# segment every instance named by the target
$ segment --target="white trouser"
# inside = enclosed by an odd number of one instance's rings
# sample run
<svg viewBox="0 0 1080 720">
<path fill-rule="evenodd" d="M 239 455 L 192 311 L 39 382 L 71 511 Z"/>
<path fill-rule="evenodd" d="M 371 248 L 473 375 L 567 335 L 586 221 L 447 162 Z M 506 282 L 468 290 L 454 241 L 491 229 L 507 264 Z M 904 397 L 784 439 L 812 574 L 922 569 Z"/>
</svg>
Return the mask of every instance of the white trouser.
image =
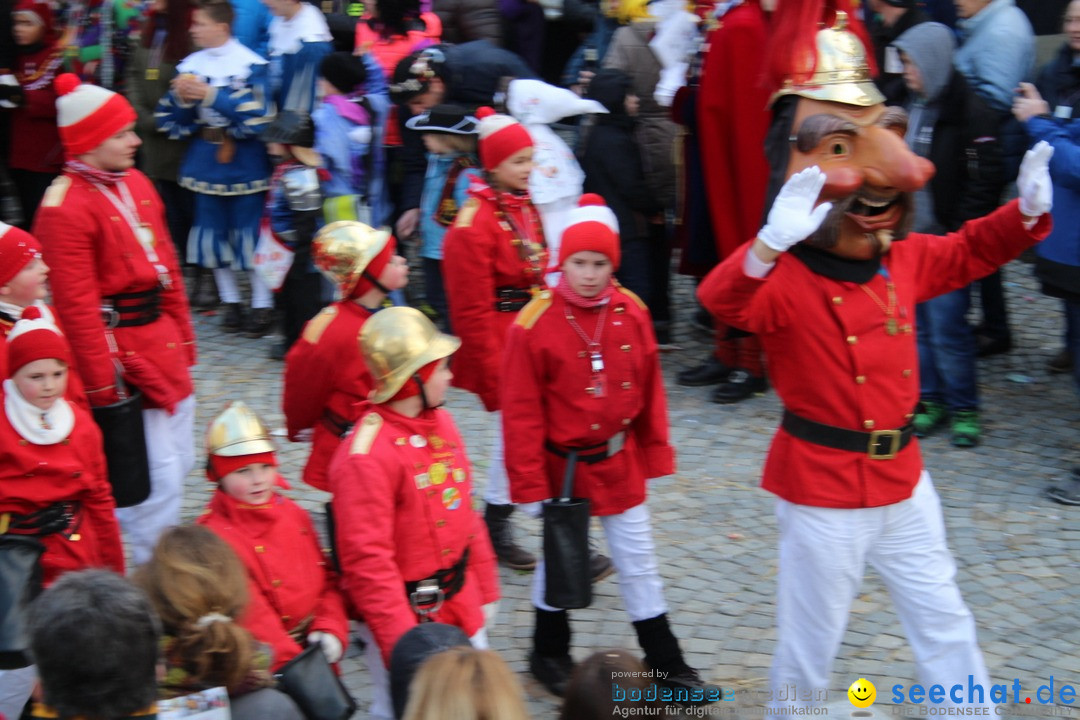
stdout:
<svg viewBox="0 0 1080 720">
<path fill-rule="evenodd" d="M 975 622 L 955 583 L 956 566 L 947 547 L 940 501 L 928 473 L 924 470 L 911 498 L 897 504 L 874 508 L 842 509 L 805 506 L 778 499 L 776 511 L 781 535 L 777 607 L 777 645 L 770 676 L 773 689 L 792 685 L 815 696 L 828 689 L 832 666 L 848 619 L 850 604 L 860 588 L 866 562 L 872 565 L 885 583 L 916 659 L 920 683 L 967 686 L 968 675 L 985 688 L 991 687 L 977 640 Z M 771 708 L 787 704 L 774 702 Z"/>
<path fill-rule="evenodd" d="M 13 670 L 0 671 L 0 717 L 16 720 L 20 717 L 24 707 L 31 696 L 37 680 L 36 666 L 32 665 L 25 668 Z"/>
<path fill-rule="evenodd" d="M 179 524 L 184 479 L 194 464 L 194 430 L 195 396 L 191 395 L 177 404 L 174 414 L 170 415 L 164 409 L 147 409 L 143 411 L 144 428 L 150 469 L 151 493 L 147 500 L 135 506 L 116 509 L 116 515 L 131 547 L 134 564 L 140 565 L 148 561 L 160 534 L 169 527 Z"/>
<path fill-rule="evenodd" d="M 667 612 L 668 608 L 663 595 L 663 583 L 658 571 L 649 512 L 643 503 L 620 514 L 599 517 L 607 540 L 611 558 L 617 574 L 619 587 L 628 614 L 632 622 L 651 619 Z M 533 575 L 532 600 L 535 607 L 549 611 L 559 610 L 544 603 L 545 585 L 544 562 L 541 558 Z"/>
<path fill-rule="evenodd" d="M 219 295 L 223 303 L 230 304 L 241 303 L 241 298 L 240 292 L 234 272 L 231 268 L 215 268 L 213 272 Z M 249 272 L 249 277 L 252 295 L 251 308 L 268 308 L 273 306 L 273 293 L 269 287 L 258 272 L 253 270 Z"/>
<path fill-rule="evenodd" d="M 373 697 L 369 709 L 369 715 L 378 720 L 393 720 L 394 716 L 390 685 L 389 671 L 383 663 L 381 651 L 366 623 L 357 623 L 357 634 L 365 644 L 365 661 L 368 668 L 371 684 Z M 489 644 L 486 629 L 482 628 L 469 639 L 474 648 L 481 649 L 489 649 Z"/>
<path fill-rule="evenodd" d="M 493 505 L 505 505 L 511 503 L 509 491 L 509 482 L 505 466 L 505 455 L 503 433 L 500 410 L 488 413 L 491 442 L 490 462 L 487 474 L 487 483 L 484 490 L 484 499 L 486 503 Z"/>
<path fill-rule="evenodd" d="M 549 265 L 559 265 L 558 260 L 562 234 L 568 225 L 570 218 L 569 213 L 578 207 L 580 192 L 570 197 L 563 198 L 547 203 L 539 203 L 534 206 L 539 212 L 550 259 Z M 552 272 L 545 275 L 545 280 L 550 287 L 555 287 L 558 283 L 562 272 Z"/>
</svg>

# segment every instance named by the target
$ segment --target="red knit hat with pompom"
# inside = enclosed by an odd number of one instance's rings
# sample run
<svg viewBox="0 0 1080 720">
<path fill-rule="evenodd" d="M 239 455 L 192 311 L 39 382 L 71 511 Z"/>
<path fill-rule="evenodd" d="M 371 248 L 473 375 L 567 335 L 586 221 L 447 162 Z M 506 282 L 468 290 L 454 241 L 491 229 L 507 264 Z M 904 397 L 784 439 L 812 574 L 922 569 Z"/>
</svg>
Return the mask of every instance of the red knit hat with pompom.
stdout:
<svg viewBox="0 0 1080 720">
<path fill-rule="evenodd" d="M 621 257 L 618 222 L 615 215 L 601 196 L 593 193 L 588 193 L 581 196 L 579 206 L 568 213 L 568 223 L 562 234 L 559 252 L 559 266 L 575 253 L 583 251 L 597 252 L 606 255 L 611 261 L 616 270 L 619 266 Z"/>
<path fill-rule="evenodd" d="M 73 157 L 92 151 L 111 137 L 136 120 L 136 114 L 132 106 L 123 96 L 96 85 L 82 83 L 76 74 L 66 73 L 55 78 L 54 84 L 58 97 L 56 102 L 58 129 L 66 154 Z"/>
<path fill-rule="evenodd" d="M 68 343 L 56 325 L 43 317 L 39 307 L 29 306 L 22 312 L 22 319 L 15 323 L 7 338 L 8 372 L 11 377 L 25 365 L 40 359 L 55 359 L 69 365 L 71 361 L 71 352 Z"/>
<path fill-rule="evenodd" d="M 519 151 L 533 146 L 533 141 L 527 129 L 511 116 L 497 113 L 491 107 L 480 107 L 474 115 L 480 120 L 478 127 L 478 149 L 480 158 L 485 170 L 492 171 L 508 158 Z"/>
<path fill-rule="evenodd" d="M 9 282 L 29 263 L 34 259 L 41 256 L 42 250 L 40 245 L 32 235 L 16 227 L 0 221 L 0 288 Z"/>
</svg>

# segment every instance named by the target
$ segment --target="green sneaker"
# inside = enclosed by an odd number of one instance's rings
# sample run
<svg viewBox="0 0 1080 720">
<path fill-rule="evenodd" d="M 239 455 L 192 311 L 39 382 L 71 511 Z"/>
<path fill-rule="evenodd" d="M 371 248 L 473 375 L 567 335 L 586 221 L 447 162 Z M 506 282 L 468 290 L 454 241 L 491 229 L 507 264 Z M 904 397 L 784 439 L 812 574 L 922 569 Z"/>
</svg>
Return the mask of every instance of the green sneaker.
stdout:
<svg viewBox="0 0 1080 720">
<path fill-rule="evenodd" d="M 969 448 L 977 446 L 980 440 L 981 428 L 977 411 L 971 410 L 961 410 L 953 413 L 951 427 L 952 433 L 951 444 L 960 448 Z"/>
<path fill-rule="evenodd" d="M 949 414 L 945 404 L 933 401 L 921 401 L 918 406 L 912 422 L 915 435 L 920 438 L 928 435 L 938 427 L 944 424 Z"/>
</svg>

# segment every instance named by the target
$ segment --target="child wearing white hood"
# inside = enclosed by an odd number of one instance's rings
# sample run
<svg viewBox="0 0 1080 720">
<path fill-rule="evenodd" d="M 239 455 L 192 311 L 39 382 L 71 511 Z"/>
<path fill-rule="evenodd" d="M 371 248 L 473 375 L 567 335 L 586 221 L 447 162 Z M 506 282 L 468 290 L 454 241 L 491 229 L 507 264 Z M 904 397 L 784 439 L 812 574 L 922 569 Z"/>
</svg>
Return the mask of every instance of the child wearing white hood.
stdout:
<svg viewBox="0 0 1080 720">
<path fill-rule="evenodd" d="M 551 258 L 557 258 L 559 241 L 567 224 L 567 213 L 576 208 L 583 190 L 584 174 L 572 150 L 549 126 L 561 119 L 578 115 L 608 112 L 599 102 L 583 99 L 568 89 L 557 87 L 534 79 L 520 79 L 510 81 L 507 96 L 507 111 L 528 129 L 534 144 L 533 169 L 529 182 L 529 191 L 533 204 L 540 213 L 545 237 Z M 550 286 L 557 285 L 559 273 L 553 270 L 545 276 Z"/>
</svg>

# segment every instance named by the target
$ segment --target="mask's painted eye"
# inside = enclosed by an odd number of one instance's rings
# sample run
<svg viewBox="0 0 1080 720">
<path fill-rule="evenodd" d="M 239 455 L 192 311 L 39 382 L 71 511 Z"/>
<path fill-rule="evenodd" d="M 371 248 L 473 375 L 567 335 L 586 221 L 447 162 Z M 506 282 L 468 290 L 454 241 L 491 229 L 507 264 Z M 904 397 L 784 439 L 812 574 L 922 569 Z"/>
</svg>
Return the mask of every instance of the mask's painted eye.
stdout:
<svg viewBox="0 0 1080 720">
<path fill-rule="evenodd" d="M 846 142 L 837 140 L 830 145 L 829 153 L 833 156 L 842 156 L 848 154 L 849 149 Z"/>
</svg>

